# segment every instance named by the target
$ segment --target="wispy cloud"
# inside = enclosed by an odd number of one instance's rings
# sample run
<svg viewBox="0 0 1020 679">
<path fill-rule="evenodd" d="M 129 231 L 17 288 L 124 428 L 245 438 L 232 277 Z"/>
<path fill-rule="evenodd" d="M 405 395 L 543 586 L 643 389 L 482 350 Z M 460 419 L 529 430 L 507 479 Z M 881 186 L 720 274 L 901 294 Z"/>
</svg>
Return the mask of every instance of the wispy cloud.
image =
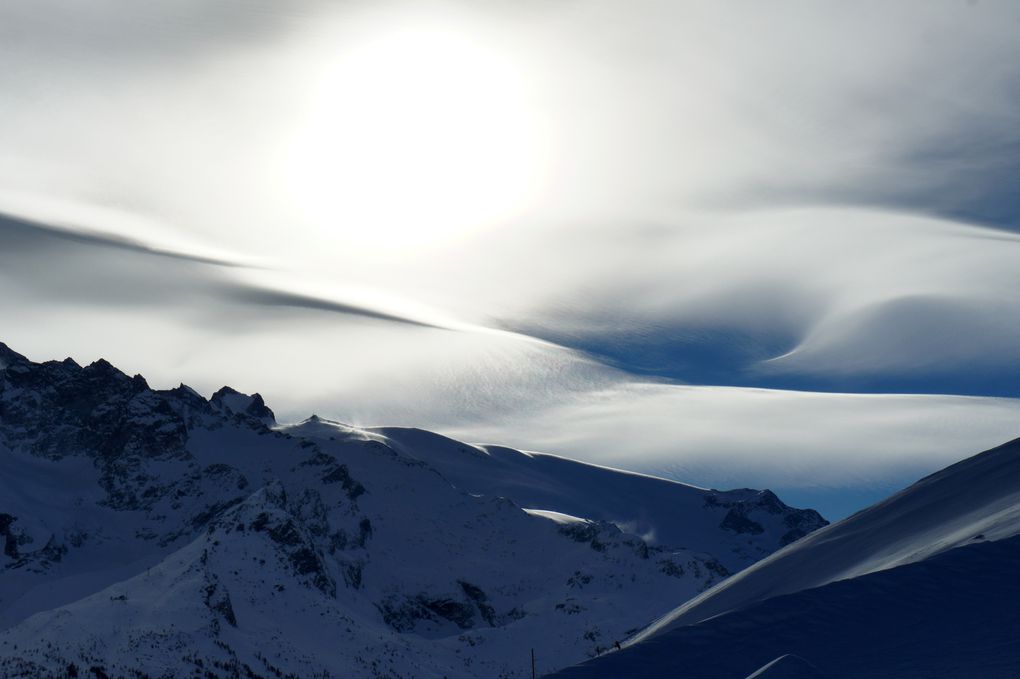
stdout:
<svg viewBox="0 0 1020 679">
<path fill-rule="evenodd" d="M 24 250 L 29 251 L 58 247 L 60 243 L 71 243 L 100 248 L 118 249 L 133 253 L 178 259 L 183 261 L 229 267 L 241 265 L 229 259 L 221 259 L 202 254 L 162 248 L 128 236 L 106 232 L 94 231 L 86 228 L 43 223 L 29 218 L 0 213 L 0 227 L 5 245 L 12 251 Z"/>
<path fill-rule="evenodd" d="M 49 225 L 0 214 L 0 262 L 5 263 L 0 279 L 19 289 L 30 299 L 43 308 L 72 301 L 86 308 L 116 307 L 125 304 L 148 307 L 155 313 L 184 302 L 196 310 L 226 306 L 264 308 L 283 307 L 318 311 L 438 329 L 444 327 L 437 322 L 391 312 L 379 307 L 272 287 L 252 281 L 259 271 L 241 263 L 187 252 L 163 249 L 132 238 L 70 227 Z"/>
<path fill-rule="evenodd" d="M 673 382 L 809 390 L 1020 395 L 1020 289 L 1016 150 L 1020 144 L 1020 8 L 1008 2 L 701 4 L 649 0 L 627 3 L 253 3 L 12 0 L 0 7 L 0 147 L 0 310 L 5 341 L 34 358 L 104 356 L 157 382 L 184 379 L 209 390 L 224 382 L 264 392 L 287 415 L 315 410 L 361 423 L 417 423 L 581 455 L 612 448 L 642 451 L 620 464 L 669 466 L 722 481 L 736 464 L 791 479 L 824 473 L 821 449 L 891 451 L 894 442 L 917 470 L 926 450 L 966 450 L 1010 431 L 1011 401 L 684 390 Z M 844 472 L 860 482 L 896 471 L 878 451 Z M 935 441 L 922 425 L 949 412 L 960 434 Z M 389 99 L 350 73 L 371 67 L 381 64 Z M 469 98 L 450 111 L 430 93 Z M 514 114 L 473 122 L 464 111 Z M 423 52 L 439 44 L 448 50 L 431 62 Z M 388 107 L 380 117 L 354 97 Z M 401 83 L 405 64 L 423 82 Z M 682 456 L 663 442 L 691 441 Z M 742 427 L 760 438 L 725 438 Z M 639 428 L 632 440 L 612 433 Z"/>
<path fill-rule="evenodd" d="M 736 215 L 688 214 L 678 218 L 678 227 L 650 231 L 622 244 L 618 233 L 587 230 L 583 253 L 566 272 L 555 270 L 555 261 L 569 257 L 573 247 L 569 237 L 547 239 L 538 258 L 547 258 L 530 275 L 530 283 L 542 287 L 533 307 L 505 319 L 511 327 L 587 351 L 629 371 L 696 382 L 813 388 L 1014 394 L 1020 332 L 1018 301 L 1006 291 L 1020 287 L 1020 236 L 940 219 L 895 212 L 839 208 L 747 211 Z"/>
<path fill-rule="evenodd" d="M 576 394 L 542 408 L 505 414 L 492 421 L 448 430 L 470 441 L 489 441 L 546 451 L 595 463 L 667 476 L 709 487 L 771 487 L 789 498 L 807 498 L 829 518 L 839 517 L 962 458 L 1020 436 L 1020 402 L 1010 399 L 920 395 L 829 394 L 738 388 L 680 386 L 621 382 L 607 388 Z"/>
</svg>

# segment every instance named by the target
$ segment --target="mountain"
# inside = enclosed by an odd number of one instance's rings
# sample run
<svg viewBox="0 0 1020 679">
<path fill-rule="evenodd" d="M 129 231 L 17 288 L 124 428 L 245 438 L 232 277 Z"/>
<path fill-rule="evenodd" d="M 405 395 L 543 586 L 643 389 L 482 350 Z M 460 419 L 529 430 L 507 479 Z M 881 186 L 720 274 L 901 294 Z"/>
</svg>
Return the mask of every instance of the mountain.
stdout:
<svg viewBox="0 0 1020 679">
<path fill-rule="evenodd" d="M 223 388 L 207 400 L 186 386 L 160 391 L 101 360 L 83 367 L 71 360 L 36 363 L 0 345 L 0 677 L 528 677 L 534 648 L 539 671 L 548 672 L 602 652 L 656 616 L 825 523 L 816 512 L 789 508 L 767 490 L 716 491 L 507 448 L 471 445 L 414 429 L 359 429 L 314 416 L 299 424 L 280 426 L 261 396 Z"/>
<path fill-rule="evenodd" d="M 621 650 L 554 675 L 566 678 L 691 676 L 700 679 L 769 676 L 767 662 L 792 653 L 815 667 L 821 676 L 839 678 L 975 677 L 989 679 L 1020 676 L 1020 523 L 1020 439 L 969 458 L 923 479 L 899 493 L 840 522 L 816 531 L 684 604 L 640 633 Z"/>
</svg>

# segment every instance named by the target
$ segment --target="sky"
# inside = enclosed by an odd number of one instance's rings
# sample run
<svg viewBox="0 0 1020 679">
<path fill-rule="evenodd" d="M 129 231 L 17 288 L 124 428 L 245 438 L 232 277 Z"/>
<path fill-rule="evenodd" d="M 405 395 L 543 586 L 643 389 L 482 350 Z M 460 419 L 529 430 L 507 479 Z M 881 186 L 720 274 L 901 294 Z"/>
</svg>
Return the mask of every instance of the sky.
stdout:
<svg viewBox="0 0 1020 679">
<path fill-rule="evenodd" d="M 185 382 L 207 395 L 223 384 L 262 393 L 283 421 L 319 414 L 357 425 L 416 425 L 474 441 L 512 445 L 715 487 L 766 487 L 835 519 L 953 461 L 1020 435 L 1020 43 L 1020 4 L 987 0 L 820 3 L 611 1 L 362 2 L 239 0 L 5 0 L 0 14 L 0 340 L 36 361 L 71 356 L 83 364 L 102 357 L 162 388 Z"/>
</svg>

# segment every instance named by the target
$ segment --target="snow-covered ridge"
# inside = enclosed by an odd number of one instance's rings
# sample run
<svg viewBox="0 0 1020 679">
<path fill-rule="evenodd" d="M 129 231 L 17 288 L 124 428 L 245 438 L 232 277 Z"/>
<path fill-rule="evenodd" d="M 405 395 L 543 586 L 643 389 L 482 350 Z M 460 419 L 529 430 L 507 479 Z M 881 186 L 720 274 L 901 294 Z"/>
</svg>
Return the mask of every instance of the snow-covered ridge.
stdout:
<svg viewBox="0 0 1020 679">
<path fill-rule="evenodd" d="M 280 428 L 261 397 L 223 388 L 207 400 L 186 386 L 160 391 L 100 360 L 83 368 L 71 360 L 34 363 L 0 345 L 0 676 L 136 676 L 530 677 L 530 648 L 544 673 L 602 652 L 687 598 L 825 523 L 814 511 L 790 509 L 767 491 L 719 492 L 505 448 L 472 446 L 416 429 L 356 429 L 316 417 Z"/>
<path fill-rule="evenodd" d="M 844 520 L 813 533 L 688 601 L 625 644 L 623 650 L 557 673 L 556 677 L 587 679 L 627 676 L 635 678 L 669 676 L 682 671 L 703 679 L 745 676 L 759 666 L 766 677 L 779 670 L 761 664 L 784 654 L 795 654 L 822 671 L 820 676 L 853 679 L 936 677 L 999 678 L 1020 675 L 1020 585 L 1016 576 L 1020 569 L 1020 438 L 961 461 Z M 804 672 L 804 664 L 787 661 L 790 671 Z"/>
<path fill-rule="evenodd" d="M 509 498 L 522 507 L 612 523 L 626 533 L 641 536 L 647 543 L 681 547 L 713 554 L 731 572 L 737 571 L 827 523 L 814 510 L 792 510 L 769 490 L 741 489 L 726 491 L 704 489 L 675 481 L 583 463 L 553 455 L 521 451 L 505 447 L 469 445 L 422 429 L 392 427 L 361 429 L 315 417 L 297 425 L 284 427 L 279 430 L 311 438 L 341 440 L 345 437 L 377 440 L 410 459 L 420 460 L 439 472 L 458 489 L 474 494 Z"/>
<path fill-rule="evenodd" d="M 966 459 L 923 479 L 885 500 L 816 533 L 746 570 L 724 584 L 687 603 L 642 633 L 637 639 L 645 638 L 670 625 L 695 622 L 756 601 L 923 560 L 943 552 L 975 542 L 1008 538 L 1020 533 L 1020 439 Z"/>
</svg>

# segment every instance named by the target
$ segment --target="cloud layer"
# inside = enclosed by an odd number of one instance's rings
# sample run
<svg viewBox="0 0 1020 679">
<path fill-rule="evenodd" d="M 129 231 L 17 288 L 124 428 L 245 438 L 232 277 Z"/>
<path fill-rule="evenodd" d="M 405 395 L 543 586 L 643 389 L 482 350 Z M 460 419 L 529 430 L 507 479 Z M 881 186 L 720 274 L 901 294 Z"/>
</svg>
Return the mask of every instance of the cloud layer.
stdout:
<svg viewBox="0 0 1020 679">
<path fill-rule="evenodd" d="M 164 385 L 181 378 L 208 392 L 224 383 L 261 392 L 287 417 L 315 411 L 359 424 L 413 424 L 721 485 L 767 483 L 783 487 L 888 485 L 1020 432 L 1015 401 L 931 394 L 1020 397 L 1020 154 L 1020 9 L 1012 2 L 791 3 L 775 6 L 664 2 L 424 3 L 99 2 L 81 8 L 57 1 L 15 0 L 0 7 L 0 147 L 0 310 L 4 342 L 36 359 L 105 357 Z M 466 210 L 513 196 L 514 209 Z M 384 139 L 396 139 L 378 159 L 366 154 Z M 528 189 L 496 190 L 512 179 Z"/>
</svg>

